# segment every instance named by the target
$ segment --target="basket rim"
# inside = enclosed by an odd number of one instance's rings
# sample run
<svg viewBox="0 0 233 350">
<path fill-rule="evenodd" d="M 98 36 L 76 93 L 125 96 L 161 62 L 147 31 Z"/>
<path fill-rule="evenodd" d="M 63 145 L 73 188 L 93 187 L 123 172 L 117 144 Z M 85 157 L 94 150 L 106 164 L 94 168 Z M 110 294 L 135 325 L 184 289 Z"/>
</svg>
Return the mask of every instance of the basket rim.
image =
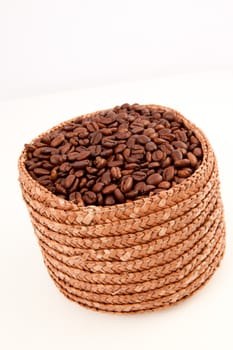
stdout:
<svg viewBox="0 0 233 350">
<path fill-rule="evenodd" d="M 91 205 L 85 206 L 80 206 L 68 200 L 61 198 L 54 194 L 45 187 L 43 186 L 37 181 L 31 177 L 25 166 L 26 154 L 25 145 L 18 160 L 19 176 L 19 181 L 21 181 L 21 177 L 22 175 L 34 185 L 34 189 L 38 194 L 42 192 L 46 195 L 50 197 L 53 202 L 57 204 L 52 207 L 57 208 L 66 205 L 67 210 L 76 211 L 82 211 L 87 213 L 103 213 L 112 212 L 116 210 L 122 210 L 133 208 L 138 205 L 149 204 L 156 198 L 160 200 L 165 199 L 174 195 L 174 189 L 176 193 L 178 193 L 183 190 L 185 186 L 192 183 L 205 169 L 207 163 L 213 152 L 208 140 L 202 131 L 197 126 L 175 109 L 155 104 L 137 104 L 141 107 L 153 109 L 162 109 L 162 111 L 174 113 L 178 119 L 182 120 L 185 126 L 193 131 L 200 141 L 203 153 L 203 158 L 200 166 L 196 169 L 192 175 L 187 178 L 180 184 L 176 184 L 169 189 L 150 197 L 148 196 L 136 199 L 131 202 L 119 203 L 112 206 Z M 90 113 L 74 117 L 64 121 L 33 138 L 30 142 L 30 144 L 39 138 L 57 130 L 68 123 L 78 119 L 92 117 L 101 112 L 112 110 L 112 108 L 107 108 Z"/>
</svg>

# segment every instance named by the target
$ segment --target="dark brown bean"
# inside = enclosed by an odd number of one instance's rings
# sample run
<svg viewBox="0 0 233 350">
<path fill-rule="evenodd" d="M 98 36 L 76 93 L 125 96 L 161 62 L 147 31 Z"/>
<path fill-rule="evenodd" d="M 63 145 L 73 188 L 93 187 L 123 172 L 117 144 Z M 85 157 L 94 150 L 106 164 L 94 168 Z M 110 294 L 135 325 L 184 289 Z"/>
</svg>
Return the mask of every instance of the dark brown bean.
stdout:
<svg viewBox="0 0 233 350">
<path fill-rule="evenodd" d="M 86 191 L 82 197 L 85 203 L 89 205 L 93 204 L 95 203 L 97 198 L 96 193 L 95 193 L 91 191 Z"/>
<path fill-rule="evenodd" d="M 157 149 L 157 145 L 153 142 L 149 142 L 147 143 L 146 143 L 145 147 L 146 151 L 152 152 L 156 150 Z"/>
<path fill-rule="evenodd" d="M 193 153 L 196 157 L 201 158 L 202 156 L 202 149 L 199 147 L 197 147 L 193 149 Z"/>
<path fill-rule="evenodd" d="M 67 189 L 71 187 L 74 182 L 76 178 L 76 176 L 74 175 L 68 175 L 65 179 L 64 183 L 64 187 Z"/>
<path fill-rule="evenodd" d="M 189 166 L 190 164 L 190 160 L 188 159 L 180 159 L 182 160 L 178 160 L 174 162 L 175 167 L 179 168 L 183 168 Z"/>
<path fill-rule="evenodd" d="M 106 195 L 107 194 L 113 193 L 117 188 L 117 185 L 115 184 L 110 184 L 103 188 L 102 193 Z"/>
<path fill-rule="evenodd" d="M 178 176 L 182 178 L 186 178 L 190 176 L 192 173 L 192 169 L 190 168 L 183 168 L 182 170 L 178 170 L 177 175 L 178 173 Z"/>
<path fill-rule="evenodd" d="M 99 131 L 95 131 L 97 132 L 93 132 L 90 139 L 92 145 L 96 145 L 99 144 L 102 139 L 102 133 Z"/>
<path fill-rule="evenodd" d="M 134 180 L 137 181 L 141 181 L 145 180 L 147 176 L 145 172 L 139 171 L 137 171 L 132 174 L 134 175 L 132 175 Z"/>
<path fill-rule="evenodd" d="M 170 166 L 165 169 L 164 170 L 163 175 L 163 179 L 166 181 L 172 181 L 174 177 L 175 171 L 174 167 L 172 166 Z"/>
<path fill-rule="evenodd" d="M 168 181 L 163 181 L 158 184 L 158 188 L 163 189 L 169 189 L 171 185 L 172 184 Z"/>
<path fill-rule="evenodd" d="M 194 168 L 196 167 L 198 162 L 197 158 L 194 153 L 190 152 L 189 153 L 188 151 L 187 156 L 190 162 L 190 165 Z"/>
<path fill-rule="evenodd" d="M 104 187 L 104 183 L 100 182 L 96 183 L 93 187 L 92 190 L 97 193 L 102 191 L 103 187 Z"/>
<path fill-rule="evenodd" d="M 50 144 L 52 148 L 53 147 L 56 147 L 62 144 L 65 139 L 65 138 L 64 134 L 60 134 L 58 135 L 52 140 Z"/>
<path fill-rule="evenodd" d="M 155 173 L 151 175 L 147 178 L 146 183 L 149 185 L 158 185 L 162 180 L 162 176 L 160 174 L 156 173 Z"/>
<path fill-rule="evenodd" d="M 115 200 L 113 195 L 107 195 L 105 199 L 105 205 L 110 206 L 110 205 L 114 205 L 115 204 Z"/>
<path fill-rule="evenodd" d="M 116 188 L 114 192 L 114 195 L 117 200 L 119 203 L 123 203 L 125 200 L 125 198 L 123 194 L 119 188 Z"/>
<path fill-rule="evenodd" d="M 121 174 L 121 169 L 118 167 L 112 167 L 110 171 L 111 173 L 112 178 L 115 179 L 120 179 L 122 175 Z"/>
<path fill-rule="evenodd" d="M 152 157 L 153 161 L 160 161 L 162 160 L 164 155 L 162 151 L 161 150 L 157 150 L 153 152 Z"/>
<path fill-rule="evenodd" d="M 123 193 L 129 192 L 132 189 L 133 185 L 133 180 L 132 176 L 124 176 L 121 181 L 121 183 L 120 188 Z"/>
<path fill-rule="evenodd" d="M 80 161 L 76 161 L 73 163 L 72 164 L 73 168 L 78 169 L 82 169 L 89 165 L 89 160 L 82 160 Z"/>
<path fill-rule="evenodd" d="M 151 140 L 148 136 L 144 135 L 138 135 L 137 138 L 137 142 L 141 144 L 145 144 L 151 141 Z"/>
<path fill-rule="evenodd" d="M 181 160 L 183 157 L 183 155 L 181 151 L 179 150 L 174 150 L 173 152 L 172 150 L 171 157 L 172 157 L 174 161 Z"/>
</svg>

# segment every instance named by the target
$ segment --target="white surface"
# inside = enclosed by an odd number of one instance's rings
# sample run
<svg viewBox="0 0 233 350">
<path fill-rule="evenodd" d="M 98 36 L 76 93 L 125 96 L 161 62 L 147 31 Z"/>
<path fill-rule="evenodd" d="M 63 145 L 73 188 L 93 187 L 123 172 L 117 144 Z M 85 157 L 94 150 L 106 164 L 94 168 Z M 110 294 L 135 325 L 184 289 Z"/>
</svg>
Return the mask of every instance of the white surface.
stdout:
<svg viewBox="0 0 233 350">
<path fill-rule="evenodd" d="M 0 203 L 1 223 L 0 268 L 1 283 L 0 292 L 0 348 L 4 350 L 70 349 L 93 350 L 163 349 L 192 350 L 200 349 L 233 350 L 232 324 L 233 306 L 233 251 L 232 234 L 233 220 L 232 216 L 233 200 L 232 175 L 232 152 L 233 146 L 232 127 L 233 105 L 233 71 L 214 71 L 207 73 L 175 76 L 171 78 L 115 85 L 92 89 L 80 90 L 45 96 L 4 101 L 0 105 L 1 131 L 0 144 L 1 178 Z M 59 122 L 79 114 L 113 106 L 124 102 L 155 103 L 167 105 L 177 109 L 203 129 L 208 136 L 218 157 L 227 225 L 227 250 L 221 266 L 208 284 L 193 297 L 181 304 L 162 311 L 140 315 L 124 316 L 98 313 L 87 310 L 67 300 L 57 289 L 49 277 L 43 263 L 40 251 L 30 223 L 29 217 L 22 199 L 17 181 L 17 160 L 25 142 Z"/>
<path fill-rule="evenodd" d="M 197 72 L 202 69 L 224 68 L 227 64 L 232 66 L 233 58 L 233 47 L 232 43 L 233 27 L 232 15 L 233 11 L 233 0 L 119 0 L 115 1 L 101 0 L 96 1 L 92 0 L 0 0 L 0 34 L 1 38 L 0 71 L 0 96 L 9 97 L 25 96 L 59 91 L 70 88 L 76 89 L 130 79 L 152 78 L 166 74 L 181 73 L 192 71 Z"/>
</svg>

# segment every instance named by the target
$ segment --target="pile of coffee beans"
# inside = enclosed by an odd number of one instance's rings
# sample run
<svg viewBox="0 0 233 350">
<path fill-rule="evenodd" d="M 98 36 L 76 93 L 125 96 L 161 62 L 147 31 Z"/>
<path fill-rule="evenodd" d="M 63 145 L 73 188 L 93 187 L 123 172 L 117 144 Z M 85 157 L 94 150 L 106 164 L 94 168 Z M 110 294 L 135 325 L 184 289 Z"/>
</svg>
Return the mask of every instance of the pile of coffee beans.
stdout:
<svg viewBox="0 0 233 350">
<path fill-rule="evenodd" d="M 93 116 L 77 119 L 67 123 L 61 128 L 38 139 L 33 143 L 26 145 L 27 158 L 25 164 L 31 176 L 50 191 L 60 197 L 74 202 L 80 206 L 94 205 L 109 206 L 134 200 L 139 198 L 156 194 L 180 183 L 194 172 L 202 161 L 202 149 L 199 141 L 193 131 L 187 129 L 181 120 L 176 116 L 175 112 L 166 111 L 161 108 L 155 109 L 146 108 L 137 104 L 131 105 L 125 104 L 106 111 L 102 111 Z"/>
</svg>

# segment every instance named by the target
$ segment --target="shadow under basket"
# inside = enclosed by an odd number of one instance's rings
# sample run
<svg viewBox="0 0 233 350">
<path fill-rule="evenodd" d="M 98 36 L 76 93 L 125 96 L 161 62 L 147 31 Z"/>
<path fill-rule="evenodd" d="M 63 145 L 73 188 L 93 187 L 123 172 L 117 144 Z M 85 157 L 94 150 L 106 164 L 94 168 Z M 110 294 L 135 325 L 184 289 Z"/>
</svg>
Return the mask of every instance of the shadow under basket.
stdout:
<svg viewBox="0 0 233 350">
<path fill-rule="evenodd" d="M 95 310 L 122 313 L 130 313 L 157 310 L 174 304 L 191 295 L 207 282 L 219 265 L 224 253 L 225 243 L 225 227 L 216 159 L 208 140 L 198 128 L 177 112 L 169 108 L 153 105 L 145 105 L 151 109 L 159 107 L 166 111 L 171 111 L 181 118 L 186 127 L 194 131 L 201 143 L 203 154 L 202 163 L 194 173 L 180 184 L 153 196 L 140 199 L 127 203 L 110 206 L 94 206 L 80 207 L 51 193 L 31 177 L 25 167 L 26 151 L 22 152 L 19 161 L 19 179 L 21 188 L 48 272 L 61 292 L 71 300 Z M 55 130 L 67 123 L 65 121 L 51 130 Z M 96 112 L 86 116 L 94 116 Z"/>
</svg>

